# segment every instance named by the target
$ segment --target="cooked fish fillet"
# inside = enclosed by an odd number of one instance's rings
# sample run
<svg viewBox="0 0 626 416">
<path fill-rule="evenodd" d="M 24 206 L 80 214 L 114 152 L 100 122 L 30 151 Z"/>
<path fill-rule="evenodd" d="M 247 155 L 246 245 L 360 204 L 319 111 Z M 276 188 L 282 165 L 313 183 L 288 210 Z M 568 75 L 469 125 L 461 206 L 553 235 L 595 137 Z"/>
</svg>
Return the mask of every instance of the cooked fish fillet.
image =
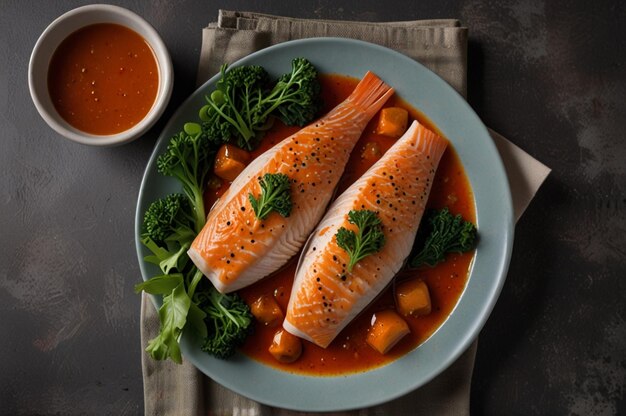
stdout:
<svg viewBox="0 0 626 416">
<path fill-rule="evenodd" d="M 342 194 L 333 203 L 311 237 L 300 259 L 283 326 L 289 332 L 323 347 L 327 347 L 343 328 L 365 308 L 388 284 L 400 269 L 410 253 L 440 159 L 447 146 L 447 141 L 415 121 L 406 132 L 369 170 Z M 348 212 L 363 209 L 377 212 L 385 238 L 385 244 L 379 251 L 364 258 L 355 264 L 351 272 L 346 267 L 349 262 L 349 254 L 338 246 L 335 235 L 341 227 L 356 231 L 356 226 L 348 222 Z"/>
<path fill-rule="evenodd" d="M 206 224 L 192 244 L 188 254 L 194 263 L 220 292 L 226 293 L 240 289 L 257 281 L 277 270 L 299 251 L 309 235 L 322 216 L 344 170 L 351 152 L 368 122 L 392 94 L 393 90 L 375 75 L 368 72 L 348 98 L 323 117 L 282 141 L 257 158 L 234 180 L 229 189 L 210 211 Z M 291 179 L 291 198 L 293 206 L 289 217 L 284 217 L 273 211 L 265 220 L 257 220 L 249 200 L 250 193 L 257 198 L 261 193 L 259 180 L 265 173 L 284 173 Z"/>
</svg>

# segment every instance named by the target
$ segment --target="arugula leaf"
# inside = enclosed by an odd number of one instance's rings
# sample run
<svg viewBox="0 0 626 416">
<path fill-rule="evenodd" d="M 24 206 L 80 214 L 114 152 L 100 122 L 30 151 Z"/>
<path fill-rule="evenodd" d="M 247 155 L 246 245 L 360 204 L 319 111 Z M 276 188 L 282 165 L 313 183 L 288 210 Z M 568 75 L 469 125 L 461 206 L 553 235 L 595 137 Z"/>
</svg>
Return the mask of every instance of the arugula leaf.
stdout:
<svg viewBox="0 0 626 416">
<path fill-rule="evenodd" d="M 162 360 L 170 358 L 177 363 L 182 363 L 182 358 L 179 343 L 179 339 L 186 322 L 189 310 L 192 303 L 185 289 L 184 283 L 181 275 L 181 282 L 168 295 L 163 296 L 163 304 L 159 310 L 160 328 L 160 332 L 158 336 L 149 341 L 146 351 L 155 359 Z"/>
<path fill-rule="evenodd" d="M 208 336 L 207 326 L 205 322 L 205 319 L 207 315 L 195 302 L 192 302 L 187 316 L 187 325 L 184 329 L 192 328 L 198 335 L 204 339 Z"/>
<path fill-rule="evenodd" d="M 170 293 L 183 281 L 183 275 L 180 273 L 176 273 L 172 274 L 167 274 L 155 276 L 146 281 L 135 285 L 135 292 L 140 294 L 141 290 L 154 295 L 162 295 Z"/>
<path fill-rule="evenodd" d="M 261 190 L 261 195 L 256 199 L 252 193 L 249 194 L 249 200 L 257 218 L 263 220 L 273 211 L 278 212 L 281 216 L 285 217 L 289 216 L 292 208 L 292 204 L 290 192 L 290 180 L 287 175 L 280 173 L 266 173 L 263 177 L 259 179 Z"/>
<path fill-rule="evenodd" d="M 144 237 L 141 242 L 154 254 L 143 257 L 145 261 L 154 264 L 158 265 L 163 273 L 168 274 L 173 269 L 183 270 L 184 267 L 188 259 L 186 252 L 190 245 L 190 242 L 184 244 L 177 248 L 176 249 L 175 244 L 170 244 L 169 250 L 159 246 L 149 237 Z"/>
<path fill-rule="evenodd" d="M 348 220 L 351 224 L 355 224 L 358 229 L 356 233 L 342 226 L 336 233 L 336 240 L 339 247 L 343 249 L 349 254 L 350 258 L 348 265 L 348 271 L 351 272 L 355 264 L 364 258 L 379 251 L 385 245 L 385 237 L 382 228 L 382 224 L 380 219 L 375 211 L 367 210 L 351 210 L 348 214 Z"/>
</svg>

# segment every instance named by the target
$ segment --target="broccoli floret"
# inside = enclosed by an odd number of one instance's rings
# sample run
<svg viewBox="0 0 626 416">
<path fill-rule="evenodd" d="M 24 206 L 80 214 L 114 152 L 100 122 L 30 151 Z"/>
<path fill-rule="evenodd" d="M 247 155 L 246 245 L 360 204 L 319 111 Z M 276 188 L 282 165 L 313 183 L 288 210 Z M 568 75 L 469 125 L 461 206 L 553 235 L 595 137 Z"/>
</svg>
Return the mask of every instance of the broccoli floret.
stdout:
<svg viewBox="0 0 626 416">
<path fill-rule="evenodd" d="M 253 149 L 256 131 L 260 130 L 265 121 L 259 118 L 263 111 L 262 97 L 267 94 L 267 85 L 269 76 L 263 67 L 254 65 L 235 67 L 226 72 L 227 66 L 223 65 L 221 69 L 221 77 L 217 84 L 216 89 L 207 99 L 207 104 L 200 111 L 200 117 L 203 122 L 203 133 L 212 141 L 218 143 L 228 142 L 232 137 L 237 138 L 239 147 Z"/>
<path fill-rule="evenodd" d="M 183 187 L 183 191 L 189 200 L 193 213 L 196 234 L 202 229 L 205 223 L 205 212 L 203 198 L 203 186 L 212 163 L 213 148 L 208 141 L 206 136 L 202 134 L 201 125 L 194 123 L 186 123 L 183 131 L 171 138 L 166 150 L 157 160 L 157 168 L 161 174 L 174 177 L 180 181 Z"/>
<path fill-rule="evenodd" d="M 158 265 L 165 274 L 172 269 L 182 270 L 187 263 L 186 251 L 189 247 L 196 234 L 194 230 L 194 216 L 186 196 L 182 194 L 170 194 L 164 198 L 154 201 L 149 207 L 144 216 L 142 239 L 143 243 L 153 254 L 146 257 L 146 261 Z"/>
<path fill-rule="evenodd" d="M 303 126 L 314 118 L 318 112 L 321 106 L 321 102 L 319 98 L 321 87 L 317 77 L 317 72 L 314 66 L 307 60 L 303 58 L 297 58 L 292 61 L 292 71 L 280 77 L 278 82 L 272 91 L 272 96 L 278 96 L 275 100 L 278 105 L 275 110 L 278 114 L 278 117 L 287 125 L 292 125 Z"/>
<path fill-rule="evenodd" d="M 217 89 L 236 100 L 238 94 L 244 96 L 248 96 L 259 87 L 264 88 L 269 80 L 269 76 L 267 72 L 263 67 L 256 65 L 249 65 L 247 66 L 241 66 L 233 68 L 226 74 L 222 73 L 223 77 L 217 82 Z M 226 64 L 221 68 L 226 71 Z"/>
<path fill-rule="evenodd" d="M 188 200 L 185 195 L 177 193 L 168 195 L 164 198 L 154 201 L 149 207 L 144 216 L 143 226 L 144 230 L 143 237 L 148 237 L 161 246 L 165 246 L 166 240 L 171 240 L 174 236 L 180 241 L 194 238 L 194 217 Z"/>
<path fill-rule="evenodd" d="M 225 359 L 233 355 L 237 347 L 241 346 L 252 329 L 253 317 L 248 306 L 238 294 L 222 294 L 212 287 L 207 291 L 202 291 L 197 294 L 198 305 L 206 314 L 205 321 L 208 331 L 208 335 L 202 346 L 202 350 L 221 359 Z"/>
<path fill-rule="evenodd" d="M 274 116 L 280 118 L 285 124 L 302 126 L 314 118 L 320 107 L 319 93 L 320 87 L 315 67 L 305 58 L 297 58 L 292 61 L 292 71 L 280 77 L 272 89 L 268 88 L 268 75 L 264 68 L 254 65 L 236 67 L 228 70 L 225 64 L 221 69 L 221 76 L 216 88 L 207 99 L 207 104 L 201 108 L 199 114 L 202 121 L 202 133 L 213 143 L 223 143 L 235 138 L 239 147 L 251 150 L 256 147 L 259 137 L 272 125 Z"/>
<path fill-rule="evenodd" d="M 237 133 L 231 124 L 212 120 L 208 121 L 202 122 L 202 133 L 206 139 L 217 147 L 230 141 L 232 137 L 237 137 Z M 213 112 L 212 117 L 216 118 L 220 117 L 219 113 Z"/>
<path fill-rule="evenodd" d="M 447 208 L 436 211 L 432 211 L 420 227 L 420 232 L 417 240 L 415 254 L 409 264 L 410 267 L 415 268 L 426 265 L 432 267 L 445 260 L 445 255 L 452 252 L 461 253 L 466 252 L 474 248 L 477 231 L 475 225 L 468 221 L 464 221 L 461 215 L 452 215 Z"/>
</svg>

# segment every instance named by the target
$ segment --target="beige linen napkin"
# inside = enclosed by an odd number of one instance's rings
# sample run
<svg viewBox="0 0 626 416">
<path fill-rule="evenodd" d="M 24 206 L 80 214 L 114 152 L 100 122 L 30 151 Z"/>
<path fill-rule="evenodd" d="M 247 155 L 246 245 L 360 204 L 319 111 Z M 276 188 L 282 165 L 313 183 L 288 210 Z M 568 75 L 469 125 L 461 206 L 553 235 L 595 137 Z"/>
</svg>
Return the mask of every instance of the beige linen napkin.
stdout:
<svg viewBox="0 0 626 416">
<path fill-rule="evenodd" d="M 427 20 L 380 23 L 295 19 L 255 13 L 226 11 L 221 10 L 217 23 L 212 23 L 204 30 L 198 76 L 199 85 L 218 72 L 222 63 L 230 63 L 255 51 L 287 40 L 325 36 L 355 38 L 392 48 L 418 61 L 438 74 L 465 97 L 467 86 L 467 30 L 456 20 Z M 276 415 L 293 415 L 298 413 L 262 405 L 226 389 L 203 375 L 188 362 L 178 365 L 167 362 L 155 362 L 145 352 L 142 357 L 145 409 L 146 415 L 194 415 L 198 414 L 255 416 Z M 342 415 L 415 415 L 426 414 L 430 416 L 468 415 L 470 386 L 476 348 L 475 341 L 466 352 L 442 374 L 421 388 L 398 399 L 376 407 L 349 412 L 334 413 Z M 490 131 L 505 165 L 511 188 L 516 219 L 520 217 L 550 170 L 497 133 Z M 142 346 L 159 332 L 158 315 L 148 297 L 144 293 L 141 310 L 141 326 Z"/>
</svg>

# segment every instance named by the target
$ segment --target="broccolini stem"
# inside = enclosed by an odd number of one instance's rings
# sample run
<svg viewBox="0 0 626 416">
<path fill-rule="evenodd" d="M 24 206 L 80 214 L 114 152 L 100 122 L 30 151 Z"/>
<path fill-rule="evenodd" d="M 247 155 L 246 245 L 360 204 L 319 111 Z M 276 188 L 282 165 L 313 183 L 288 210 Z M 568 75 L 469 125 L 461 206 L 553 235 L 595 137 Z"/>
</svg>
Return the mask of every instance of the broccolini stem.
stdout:
<svg viewBox="0 0 626 416">
<path fill-rule="evenodd" d="M 276 98 L 271 96 L 265 100 L 271 102 L 273 102 L 271 106 L 263 113 L 262 119 L 269 117 L 269 115 L 273 113 L 275 109 L 286 102 L 287 100 L 285 97 L 286 92 L 291 85 L 291 81 L 287 87 L 280 90 L 280 95 Z"/>
<path fill-rule="evenodd" d="M 222 303 L 220 299 L 221 294 L 214 288 L 212 288 L 213 292 L 214 292 L 212 297 L 215 305 L 219 310 L 239 327 L 241 326 L 238 319 L 234 316 L 232 314 L 229 309 L 225 307 Z"/>
<path fill-rule="evenodd" d="M 263 115 L 263 119 L 269 116 L 279 105 L 283 104 L 291 98 L 285 96 L 285 95 L 289 89 L 294 83 L 293 80 L 297 78 L 302 70 L 302 67 L 299 67 L 296 71 L 291 74 L 289 81 L 285 83 L 286 87 L 279 90 L 275 90 L 264 100 L 267 102 L 272 102 L 272 105 L 265 111 Z M 296 93 L 294 92 L 289 95 L 295 95 Z M 275 96 L 278 95 L 278 97 Z"/>
<path fill-rule="evenodd" d="M 194 194 L 195 230 L 198 235 L 206 223 L 206 216 L 204 206 L 203 194 L 199 191 L 195 191 Z"/>
<path fill-rule="evenodd" d="M 225 119 L 234 126 L 244 139 L 247 143 L 254 135 L 245 127 L 244 123 L 240 123 L 239 121 L 236 121 L 227 115 L 216 105 L 210 100 L 208 100 L 209 105 Z M 240 115 L 238 118 L 241 119 Z"/>
<path fill-rule="evenodd" d="M 198 284 L 201 280 L 203 276 L 203 274 L 199 269 L 195 268 L 195 272 L 192 279 L 191 283 L 189 284 L 188 291 L 188 295 L 190 299 L 193 299 L 193 296 L 195 292 L 195 290 Z"/>
</svg>

